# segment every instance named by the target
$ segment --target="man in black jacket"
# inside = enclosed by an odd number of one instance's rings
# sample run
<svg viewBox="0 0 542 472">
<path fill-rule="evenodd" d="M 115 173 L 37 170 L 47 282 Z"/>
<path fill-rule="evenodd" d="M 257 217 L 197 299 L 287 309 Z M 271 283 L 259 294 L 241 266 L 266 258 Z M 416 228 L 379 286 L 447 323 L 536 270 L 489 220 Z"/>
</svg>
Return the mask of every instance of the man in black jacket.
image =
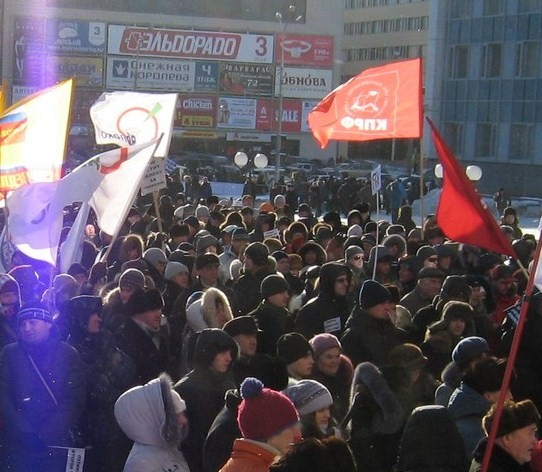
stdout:
<svg viewBox="0 0 542 472">
<path fill-rule="evenodd" d="M 330 333 L 338 337 L 341 336 L 345 328 L 345 324 L 349 314 L 348 309 L 349 304 L 347 297 L 352 275 L 351 271 L 344 263 L 334 262 L 328 262 L 323 265 L 320 270 L 319 295 L 309 301 L 302 307 L 297 316 L 295 322 L 295 329 L 309 339 L 320 333 Z"/>
</svg>

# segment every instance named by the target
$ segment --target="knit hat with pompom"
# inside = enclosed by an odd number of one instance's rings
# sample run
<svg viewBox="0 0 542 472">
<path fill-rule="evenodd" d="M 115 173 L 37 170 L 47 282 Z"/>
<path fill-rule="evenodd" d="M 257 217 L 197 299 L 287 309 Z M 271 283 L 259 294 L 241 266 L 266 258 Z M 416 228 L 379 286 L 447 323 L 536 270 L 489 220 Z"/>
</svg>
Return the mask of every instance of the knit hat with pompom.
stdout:
<svg viewBox="0 0 542 472">
<path fill-rule="evenodd" d="M 261 442 L 263 442 L 285 430 L 295 425 L 299 420 L 298 414 L 294 405 L 290 399 L 281 393 L 264 387 L 261 381 L 253 377 L 248 377 L 242 383 L 240 389 L 241 396 L 243 399 L 239 407 L 238 412 L 237 421 L 244 438 Z"/>
</svg>

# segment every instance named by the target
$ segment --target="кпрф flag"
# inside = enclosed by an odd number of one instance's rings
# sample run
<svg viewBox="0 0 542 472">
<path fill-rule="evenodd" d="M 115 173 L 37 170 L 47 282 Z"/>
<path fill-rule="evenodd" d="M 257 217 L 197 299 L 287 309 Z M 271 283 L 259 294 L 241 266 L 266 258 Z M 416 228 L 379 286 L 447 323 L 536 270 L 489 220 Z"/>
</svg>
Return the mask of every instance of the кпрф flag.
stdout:
<svg viewBox="0 0 542 472">
<path fill-rule="evenodd" d="M 443 179 L 442 190 L 436 213 L 438 227 L 442 229 L 446 236 L 454 241 L 474 245 L 501 254 L 517 257 L 508 239 L 500 229 L 492 214 L 483 204 L 480 197 L 473 184 L 468 178 L 464 170 L 459 164 L 431 121 L 427 119 L 431 129 L 436 150 L 443 169 Z"/>
<path fill-rule="evenodd" d="M 90 115 L 94 125 L 97 144 L 116 144 L 122 147 L 145 143 L 157 138 L 163 134 L 163 138 L 155 154 L 156 157 L 167 157 L 173 126 L 173 122 L 177 98 L 177 94 L 158 94 L 122 91 L 117 91 L 102 94 L 90 108 Z"/>
<path fill-rule="evenodd" d="M 73 80 L 71 79 L 25 98 L 4 111 L 0 117 L 0 193 L 4 194 L 27 184 L 37 182 L 50 182 L 60 179 L 61 173 L 61 167 L 64 159 L 73 85 Z M 6 91 L 2 87 L 2 95 Z"/>
<path fill-rule="evenodd" d="M 141 181 L 160 139 L 125 148 L 116 149 L 98 155 L 85 162 L 61 180 L 55 182 L 34 184 L 23 187 L 13 192 L 7 199 L 9 210 L 8 225 L 12 243 L 25 254 L 33 258 L 55 264 L 62 225 L 63 208 L 74 202 L 88 203 L 95 211 L 100 229 L 111 235 L 116 235 L 120 229 L 139 189 Z"/>
<path fill-rule="evenodd" d="M 421 59 L 416 59 L 396 62 L 368 69 L 354 77 L 331 92 L 309 113 L 308 122 L 313 135 L 323 150 L 330 139 L 356 141 L 365 141 L 379 139 L 406 138 L 420 138 L 422 134 L 422 96 Z"/>
</svg>

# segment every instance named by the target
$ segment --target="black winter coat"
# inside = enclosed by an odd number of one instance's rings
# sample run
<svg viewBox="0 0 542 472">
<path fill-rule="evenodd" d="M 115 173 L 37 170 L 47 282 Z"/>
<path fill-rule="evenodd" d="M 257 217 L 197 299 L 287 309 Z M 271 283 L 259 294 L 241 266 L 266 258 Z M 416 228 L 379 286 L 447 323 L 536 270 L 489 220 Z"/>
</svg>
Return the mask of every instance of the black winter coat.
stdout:
<svg viewBox="0 0 542 472">
<path fill-rule="evenodd" d="M 292 332 L 294 328 L 293 324 L 293 320 L 287 309 L 278 307 L 266 301 L 262 301 L 255 310 L 249 313 L 256 321 L 258 327 L 261 331 L 258 337 L 258 352 L 274 356 L 276 355 L 276 343 L 281 336 L 286 333 Z"/>
</svg>

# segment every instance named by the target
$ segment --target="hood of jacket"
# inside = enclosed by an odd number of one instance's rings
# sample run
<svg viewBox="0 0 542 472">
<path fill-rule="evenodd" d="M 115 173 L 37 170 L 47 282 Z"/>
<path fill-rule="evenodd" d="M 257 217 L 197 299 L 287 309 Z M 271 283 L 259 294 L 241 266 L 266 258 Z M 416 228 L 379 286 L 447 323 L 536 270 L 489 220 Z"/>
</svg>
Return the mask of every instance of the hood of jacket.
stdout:
<svg viewBox="0 0 542 472">
<path fill-rule="evenodd" d="M 201 309 L 202 315 L 207 327 L 214 328 L 222 328 L 224 323 L 218 318 L 217 311 L 217 302 L 222 304 L 224 308 L 226 321 L 232 320 L 233 315 L 229 301 L 225 294 L 217 288 L 211 287 L 205 291 L 202 300 Z"/>
<path fill-rule="evenodd" d="M 324 294 L 332 298 L 336 298 L 335 293 L 335 280 L 341 276 L 346 275 L 350 283 L 352 276 L 351 270 L 343 263 L 335 262 L 329 262 L 322 265 L 320 269 L 319 282 L 319 290 L 321 294 Z"/>
<path fill-rule="evenodd" d="M 236 359 L 239 351 L 238 346 L 234 339 L 221 329 L 213 328 L 209 328 L 201 331 L 196 342 L 194 357 L 194 364 L 199 367 L 207 369 L 206 368 L 210 367 L 214 359 L 217 354 L 226 351 L 230 351 L 233 359 Z"/>
<path fill-rule="evenodd" d="M 144 444 L 162 448 L 170 448 L 177 447 L 181 440 L 181 432 L 178 426 L 173 398 L 174 394 L 171 379 L 165 373 L 158 378 L 152 380 L 145 385 L 132 388 L 121 395 L 115 403 L 114 412 L 117 422 L 125 434 L 136 443 Z"/>
</svg>

